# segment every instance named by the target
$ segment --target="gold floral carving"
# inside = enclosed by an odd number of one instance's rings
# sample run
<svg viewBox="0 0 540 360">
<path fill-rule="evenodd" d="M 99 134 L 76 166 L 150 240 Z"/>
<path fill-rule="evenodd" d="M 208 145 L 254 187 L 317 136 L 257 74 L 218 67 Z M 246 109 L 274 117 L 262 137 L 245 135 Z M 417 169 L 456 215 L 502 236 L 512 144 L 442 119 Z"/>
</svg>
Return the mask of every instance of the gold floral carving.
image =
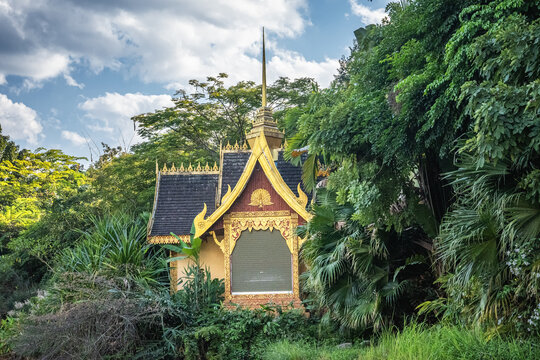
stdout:
<svg viewBox="0 0 540 360">
<path fill-rule="evenodd" d="M 152 244 L 175 244 L 179 243 L 177 238 L 171 235 L 167 235 L 165 236 L 149 236 L 148 238 L 148 242 Z M 189 243 L 190 241 L 190 235 L 176 235 L 183 241 Z"/>
<path fill-rule="evenodd" d="M 248 204 L 251 206 L 258 206 L 259 208 L 263 208 L 263 206 L 272 205 L 274 204 L 271 201 L 271 197 L 269 193 L 266 189 L 265 189 L 260 188 L 253 191 L 250 198 L 251 202 Z"/>
<path fill-rule="evenodd" d="M 292 223 L 290 217 L 286 218 L 266 218 L 244 219 L 231 219 L 231 232 L 229 240 L 230 242 L 229 255 L 231 255 L 235 247 L 237 241 L 241 234 L 245 230 L 252 231 L 253 229 L 258 230 L 268 230 L 272 231 L 275 229 L 279 230 L 286 242 L 291 253 L 293 253 L 293 245 L 294 237 L 292 233 Z"/>
</svg>

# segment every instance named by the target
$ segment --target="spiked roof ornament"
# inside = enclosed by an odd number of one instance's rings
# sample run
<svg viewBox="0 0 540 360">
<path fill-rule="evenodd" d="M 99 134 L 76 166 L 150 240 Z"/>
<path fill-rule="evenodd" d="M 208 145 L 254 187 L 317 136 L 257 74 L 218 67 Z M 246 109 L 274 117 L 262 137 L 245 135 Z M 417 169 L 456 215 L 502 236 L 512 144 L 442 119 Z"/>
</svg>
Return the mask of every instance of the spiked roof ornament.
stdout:
<svg viewBox="0 0 540 360">
<path fill-rule="evenodd" d="M 251 148 L 253 148 L 256 138 L 262 134 L 265 136 L 269 146 L 272 149 L 280 148 L 284 135 L 278 128 L 277 124 L 273 118 L 271 109 L 267 105 L 266 71 L 265 41 L 264 28 L 263 26 L 262 37 L 262 106 L 257 112 L 251 131 L 245 136 Z"/>
</svg>

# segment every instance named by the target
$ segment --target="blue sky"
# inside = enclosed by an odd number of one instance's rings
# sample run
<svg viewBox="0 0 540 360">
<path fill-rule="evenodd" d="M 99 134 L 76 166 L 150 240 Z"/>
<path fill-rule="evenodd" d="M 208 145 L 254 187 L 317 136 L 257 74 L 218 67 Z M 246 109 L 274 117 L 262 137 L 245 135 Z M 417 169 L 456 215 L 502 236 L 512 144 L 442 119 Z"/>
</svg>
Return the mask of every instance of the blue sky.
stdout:
<svg viewBox="0 0 540 360">
<path fill-rule="evenodd" d="M 270 82 L 281 76 L 292 78 L 307 76 L 315 78 L 323 87 L 328 85 L 336 71 L 338 59 L 349 52 L 355 28 L 381 21 L 388 0 L 189 0 L 0 0 L 0 121 L 2 131 L 23 147 L 33 149 L 39 147 L 63 149 L 66 153 L 89 158 L 99 156 L 101 142 L 114 146 L 128 146 L 140 141 L 133 129 L 131 116 L 171 105 L 171 97 L 180 87 L 189 91 L 188 80 L 228 72 L 230 85 L 242 79 L 260 81 L 260 28 L 266 26 L 268 77 Z"/>
</svg>

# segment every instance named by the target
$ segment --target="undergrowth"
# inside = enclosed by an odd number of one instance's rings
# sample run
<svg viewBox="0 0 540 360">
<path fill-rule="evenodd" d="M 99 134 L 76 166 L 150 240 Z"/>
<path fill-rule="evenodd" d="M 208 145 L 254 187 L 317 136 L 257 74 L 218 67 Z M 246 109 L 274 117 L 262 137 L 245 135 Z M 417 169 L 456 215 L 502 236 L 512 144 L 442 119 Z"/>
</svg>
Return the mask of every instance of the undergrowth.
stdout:
<svg viewBox="0 0 540 360">
<path fill-rule="evenodd" d="M 318 347 L 310 343 L 285 341 L 274 343 L 268 346 L 263 356 L 264 360 L 343 360 L 349 359 L 370 360 L 415 360 L 419 359 L 438 360 L 489 360 L 493 359 L 502 360 L 531 360 L 540 358 L 540 345 L 533 339 L 513 339 L 496 336 L 486 337 L 485 333 L 479 328 L 470 329 L 449 325 L 438 325 L 431 327 L 421 324 L 412 323 L 407 325 L 400 333 L 386 332 L 369 346 L 364 347 L 357 345 L 351 348 L 343 349 L 328 346 Z"/>
</svg>

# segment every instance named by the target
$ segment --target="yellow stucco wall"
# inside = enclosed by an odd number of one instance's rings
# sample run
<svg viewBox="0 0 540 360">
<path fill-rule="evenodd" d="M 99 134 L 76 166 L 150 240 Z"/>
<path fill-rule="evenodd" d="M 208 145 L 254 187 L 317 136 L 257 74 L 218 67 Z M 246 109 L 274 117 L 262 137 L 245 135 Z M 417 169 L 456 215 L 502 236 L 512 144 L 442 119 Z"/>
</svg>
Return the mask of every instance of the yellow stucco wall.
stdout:
<svg viewBox="0 0 540 360">
<path fill-rule="evenodd" d="M 211 237 L 210 237 L 202 241 L 200 257 L 201 265 L 208 268 L 213 278 L 225 278 L 224 263 L 224 257 L 221 250 Z M 178 260 L 174 262 L 174 268 L 171 272 L 172 277 L 177 279 L 176 284 L 185 274 L 184 270 L 191 260 L 185 259 L 182 260 Z"/>
</svg>

